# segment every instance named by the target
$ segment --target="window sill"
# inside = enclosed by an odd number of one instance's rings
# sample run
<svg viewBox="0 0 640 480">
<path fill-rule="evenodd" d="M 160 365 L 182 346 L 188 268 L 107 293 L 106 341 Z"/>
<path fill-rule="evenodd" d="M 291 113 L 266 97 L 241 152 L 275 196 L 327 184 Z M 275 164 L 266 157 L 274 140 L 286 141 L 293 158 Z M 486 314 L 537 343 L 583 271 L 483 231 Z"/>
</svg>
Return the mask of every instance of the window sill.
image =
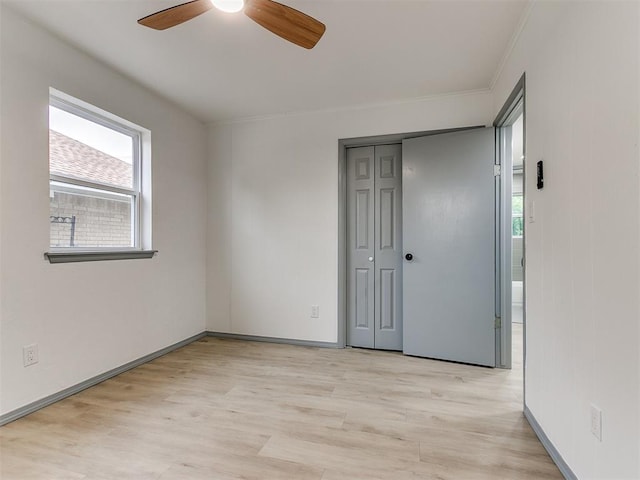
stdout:
<svg viewBox="0 0 640 480">
<path fill-rule="evenodd" d="M 139 259 L 145 259 L 153 257 L 157 250 L 134 250 L 130 251 L 115 251 L 93 252 L 46 252 L 44 256 L 51 264 L 58 263 L 87 262 L 94 261 L 120 260 Z"/>
</svg>

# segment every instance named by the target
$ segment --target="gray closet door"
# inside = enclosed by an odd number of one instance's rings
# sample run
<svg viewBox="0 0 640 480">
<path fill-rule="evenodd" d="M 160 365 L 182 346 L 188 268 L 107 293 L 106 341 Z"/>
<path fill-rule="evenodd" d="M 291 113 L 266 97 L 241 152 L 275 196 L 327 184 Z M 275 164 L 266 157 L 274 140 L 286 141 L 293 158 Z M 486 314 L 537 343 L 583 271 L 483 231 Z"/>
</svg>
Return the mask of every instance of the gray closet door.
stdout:
<svg viewBox="0 0 640 480">
<path fill-rule="evenodd" d="M 394 350 L 402 350 L 402 266 L 401 185 L 402 179 L 401 144 L 370 147 L 351 148 L 347 150 L 347 226 L 348 264 L 347 292 L 348 312 L 348 344 L 352 346 Z"/>
<path fill-rule="evenodd" d="M 397 144 L 375 146 L 375 164 L 376 168 L 375 185 L 376 194 L 375 211 L 375 283 L 376 293 L 375 316 L 375 349 L 402 350 L 402 200 L 402 145 Z"/>
<path fill-rule="evenodd" d="M 352 346 L 374 348 L 374 316 L 375 292 L 374 249 L 375 245 L 374 234 L 374 204 L 375 200 L 374 177 L 375 160 L 373 147 L 347 149 L 347 223 L 348 267 L 347 282 L 348 322 L 348 344 Z"/>
<path fill-rule="evenodd" d="M 488 128 L 455 133 L 422 137 L 403 141 L 403 236 L 404 252 L 414 255 L 412 260 L 405 260 L 403 268 L 403 322 L 404 336 L 403 347 L 405 354 L 490 366 L 495 366 L 495 246 L 494 129 Z"/>
</svg>

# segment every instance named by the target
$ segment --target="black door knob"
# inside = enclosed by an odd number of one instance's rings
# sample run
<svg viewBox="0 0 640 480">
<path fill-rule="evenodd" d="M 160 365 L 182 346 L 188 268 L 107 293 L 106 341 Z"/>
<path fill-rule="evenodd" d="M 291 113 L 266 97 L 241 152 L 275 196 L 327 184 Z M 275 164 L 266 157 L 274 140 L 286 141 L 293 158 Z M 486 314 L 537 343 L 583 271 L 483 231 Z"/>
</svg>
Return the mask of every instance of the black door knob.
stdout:
<svg viewBox="0 0 640 480">
<path fill-rule="evenodd" d="M 405 258 L 407 261 L 411 261 L 413 259 L 413 255 L 411 253 L 407 253 L 405 256 Z"/>
</svg>

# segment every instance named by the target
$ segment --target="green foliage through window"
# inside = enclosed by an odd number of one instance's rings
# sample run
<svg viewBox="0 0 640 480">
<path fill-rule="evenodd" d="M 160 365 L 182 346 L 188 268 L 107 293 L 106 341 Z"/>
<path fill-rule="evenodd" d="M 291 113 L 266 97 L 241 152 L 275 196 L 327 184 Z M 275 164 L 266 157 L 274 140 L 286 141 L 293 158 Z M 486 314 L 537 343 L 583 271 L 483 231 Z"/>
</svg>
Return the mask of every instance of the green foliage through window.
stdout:
<svg viewBox="0 0 640 480">
<path fill-rule="evenodd" d="M 513 217 L 512 220 L 512 236 L 523 236 L 523 218 L 521 217 Z"/>
<path fill-rule="evenodd" d="M 523 198 L 522 194 L 512 195 L 512 236 L 523 236 L 524 227 L 523 216 Z"/>
<path fill-rule="evenodd" d="M 517 194 L 512 196 L 512 213 L 515 215 L 522 215 L 523 213 L 523 197 L 521 194 Z"/>
</svg>

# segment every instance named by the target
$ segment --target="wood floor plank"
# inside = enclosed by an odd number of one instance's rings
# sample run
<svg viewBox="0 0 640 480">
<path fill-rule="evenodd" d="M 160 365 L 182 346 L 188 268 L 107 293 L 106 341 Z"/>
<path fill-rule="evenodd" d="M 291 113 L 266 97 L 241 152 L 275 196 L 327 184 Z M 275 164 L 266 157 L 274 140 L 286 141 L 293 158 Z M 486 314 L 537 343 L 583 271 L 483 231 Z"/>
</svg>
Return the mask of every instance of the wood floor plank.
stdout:
<svg viewBox="0 0 640 480">
<path fill-rule="evenodd" d="M 516 362 L 512 371 L 484 368 L 403 356 L 397 353 L 352 349 L 337 350 L 212 338 L 203 339 L 0 428 L 0 478 L 8 480 L 41 479 L 99 480 L 114 479 L 198 480 L 203 479 L 397 480 L 562 479 L 559 473 L 522 415 L 522 366 Z M 514 357 L 519 357 L 521 331 L 516 325 Z"/>
</svg>

